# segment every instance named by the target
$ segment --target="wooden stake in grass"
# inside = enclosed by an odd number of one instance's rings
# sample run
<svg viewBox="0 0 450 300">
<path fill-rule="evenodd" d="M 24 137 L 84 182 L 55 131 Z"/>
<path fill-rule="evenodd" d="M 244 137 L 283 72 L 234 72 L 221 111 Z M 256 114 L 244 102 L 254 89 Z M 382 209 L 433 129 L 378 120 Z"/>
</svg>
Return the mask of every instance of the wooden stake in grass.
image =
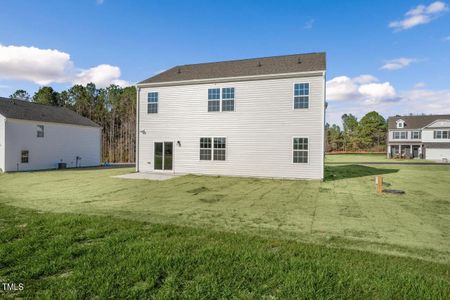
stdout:
<svg viewBox="0 0 450 300">
<path fill-rule="evenodd" d="M 375 179 L 377 193 L 382 193 L 382 189 L 383 181 L 382 176 L 376 176 Z"/>
</svg>

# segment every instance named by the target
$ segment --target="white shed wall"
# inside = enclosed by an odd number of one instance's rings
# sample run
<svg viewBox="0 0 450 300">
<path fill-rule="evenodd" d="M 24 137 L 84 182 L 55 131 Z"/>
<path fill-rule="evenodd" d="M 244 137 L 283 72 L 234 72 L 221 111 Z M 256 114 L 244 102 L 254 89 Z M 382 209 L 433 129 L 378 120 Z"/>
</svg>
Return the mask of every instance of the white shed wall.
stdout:
<svg viewBox="0 0 450 300">
<path fill-rule="evenodd" d="M 6 171 L 5 170 L 5 127 L 5 119 L 1 114 L 0 117 L 0 172 Z"/>
<path fill-rule="evenodd" d="M 140 171 L 154 171 L 154 141 L 172 141 L 174 145 L 174 154 L 173 167 L 175 173 L 186 173 L 216 175 L 247 176 L 286 178 L 323 179 L 324 139 L 324 119 L 325 79 L 323 75 L 313 77 L 306 77 L 204 84 L 144 88 L 140 90 L 139 167 Z M 235 112 L 207 112 L 208 88 L 235 87 Z M 200 137 L 227 137 L 226 161 L 199 161 Z M 293 164 L 292 141 L 293 137 L 309 137 L 309 162 L 305 164 Z M 293 109 L 294 83 L 310 82 L 310 109 Z M 147 95 L 150 91 L 159 93 L 158 114 L 147 114 Z M 182 146 L 176 145 L 179 140 Z"/>
<path fill-rule="evenodd" d="M 55 169 L 60 161 L 67 163 L 67 167 L 76 167 L 76 156 L 82 157 L 77 166 L 83 167 L 100 165 L 101 157 L 101 128 L 63 124 L 7 119 L 5 124 L 6 148 L 6 171 L 21 171 L 45 169 Z M 29 150 L 29 164 L 21 164 L 21 150 Z M 44 125 L 44 138 L 37 138 L 37 125 Z"/>
</svg>

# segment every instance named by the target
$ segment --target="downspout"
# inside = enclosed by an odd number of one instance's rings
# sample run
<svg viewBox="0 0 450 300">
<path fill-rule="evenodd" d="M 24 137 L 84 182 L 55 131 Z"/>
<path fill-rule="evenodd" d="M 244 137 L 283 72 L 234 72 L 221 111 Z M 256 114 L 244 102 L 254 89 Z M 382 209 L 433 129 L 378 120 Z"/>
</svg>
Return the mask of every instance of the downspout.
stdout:
<svg viewBox="0 0 450 300">
<path fill-rule="evenodd" d="M 139 146 L 140 124 L 139 118 L 140 114 L 140 100 L 139 102 L 140 94 L 140 89 L 137 85 L 136 87 L 137 97 L 136 110 L 136 172 L 139 172 Z"/>
</svg>

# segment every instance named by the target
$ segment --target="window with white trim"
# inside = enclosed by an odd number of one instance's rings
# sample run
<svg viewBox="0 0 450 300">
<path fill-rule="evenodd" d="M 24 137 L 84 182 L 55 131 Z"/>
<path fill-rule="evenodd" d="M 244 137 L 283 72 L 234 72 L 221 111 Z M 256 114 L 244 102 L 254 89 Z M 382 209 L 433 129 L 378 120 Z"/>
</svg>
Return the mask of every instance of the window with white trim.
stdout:
<svg viewBox="0 0 450 300">
<path fill-rule="evenodd" d="M 211 160 L 212 158 L 212 138 L 208 137 L 202 137 L 204 138 L 200 138 L 200 160 Z"/>
<path fill-rule="evenodd" d="M 148 95 L 148 113 L 158 113 L 158 92 L 149 92 Z"/>
<path fill-rule="evenodd" d="M 200 137 L 200 160 L 215 160 L 226 161 L 226 137 Z"/>
<path fill-rule="evenodd" d="M 308 138 L 300 137 L 294 137 L 293 140 L 293 163 L 308 163 L 309 149 L 309 140 Z"/>
<path fill-rule="evenodd" d="M 296 83 L 298 84 L 294 84 L 294 109 L 305 109 L 309 108 L 309 83 Z"/>
<path fill-rule="evenodd" d="M 406 131 L 394 131 L 393 134 L 393 139 L 407 139 L 408 137 L 408 132 Z"/>
<path fill-rule="evenodd" d="M 230 111 L 234 111 L 235 95 L 235 88 L 213 88 L 208 90 L 208 112 Z"/>
<path fill-rule="evenodd" d="M 25 164 L 29 163 L 29 151 L 27 150 L 22 150 L 21 153 L 21 163 Z"/>
<path fill-rule="evenodd" d="M 404 128 L 405 122 L 402 120 L 398 120 L 397 123 L 397 128 Z"/>
<path fill-rule="evenodd" d="M 213 89 L 208 89 L 208 111 L 220 111 L 220 88 L 215 88 Z"/>
<path fill-rule="evenodd" d="M 411 134 L 411 139 L 421 139 L 421 132 L 419 131 L 412 131 Z"/>
<path fill-rule="evenodd" d="M 446 130 L 435 130 L 434 133 L 434 139 L 450 139 L 450 131 Z"/>
<path fill-rule="evenodd" d="M 222 91 L 222 111 L 234 111 L 234 88 L 223 88 Z"/>
<path fill-rule="evenodd" d="M 215 137 L 214 140 L 214 144 L 213 159 L 215 160 L 219 160 L 224 161 L 226 157 L 226 138 L 222 137 Z"/>
<path fill-rule="evenodd" d="M 43 138 L 44 136 L 44 125 L 37 125 L 37 137 L 39 138 Z"/>
</svg>

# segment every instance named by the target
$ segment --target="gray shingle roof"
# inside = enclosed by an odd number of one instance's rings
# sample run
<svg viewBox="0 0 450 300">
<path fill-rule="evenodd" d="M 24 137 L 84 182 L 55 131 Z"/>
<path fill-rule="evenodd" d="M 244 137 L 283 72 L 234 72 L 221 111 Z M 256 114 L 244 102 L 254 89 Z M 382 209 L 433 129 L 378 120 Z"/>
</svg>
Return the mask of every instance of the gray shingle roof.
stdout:
<svg viewBox="0 0 450 300">
<path fill-rule="evenodd" d="M 401 116 L 389 117 L 388 120 L 388 128 L 391 129 L 396 129 L 396 121 L 401 119 L 405 121 L 405 129 L 417 129 L 422 128 L 437 120 L 443 119 L 450 120 L 450 114 L 445 114 L 447 115 L 434 115 L 412 116 Z"/>
<path fill-rule="evenodd" d="M 19 100 L 0 97 L 0 114 L 7 118 L 36 121 L 41 122 L 49 122 L 66 124 L 79 125 L 93 127 L 101 127 L 89 119 L 84 117 L 69 109 L 65 108 L 38 104 L 26 101 Z"/>
<path fill-rule="evenodd" d="M 170 82 L 187 80 L 220 78 L 244 76 L 290 73 L 316 71 L 322 71 L 326 70 L 326 54 L 322 52 L 320 53 L 298 54 L 248 59 L 227 61 L 206 63 L 185 65 L 176 66 L 170 69 L 138 83 L 138 84 Z"/>
</svg>

